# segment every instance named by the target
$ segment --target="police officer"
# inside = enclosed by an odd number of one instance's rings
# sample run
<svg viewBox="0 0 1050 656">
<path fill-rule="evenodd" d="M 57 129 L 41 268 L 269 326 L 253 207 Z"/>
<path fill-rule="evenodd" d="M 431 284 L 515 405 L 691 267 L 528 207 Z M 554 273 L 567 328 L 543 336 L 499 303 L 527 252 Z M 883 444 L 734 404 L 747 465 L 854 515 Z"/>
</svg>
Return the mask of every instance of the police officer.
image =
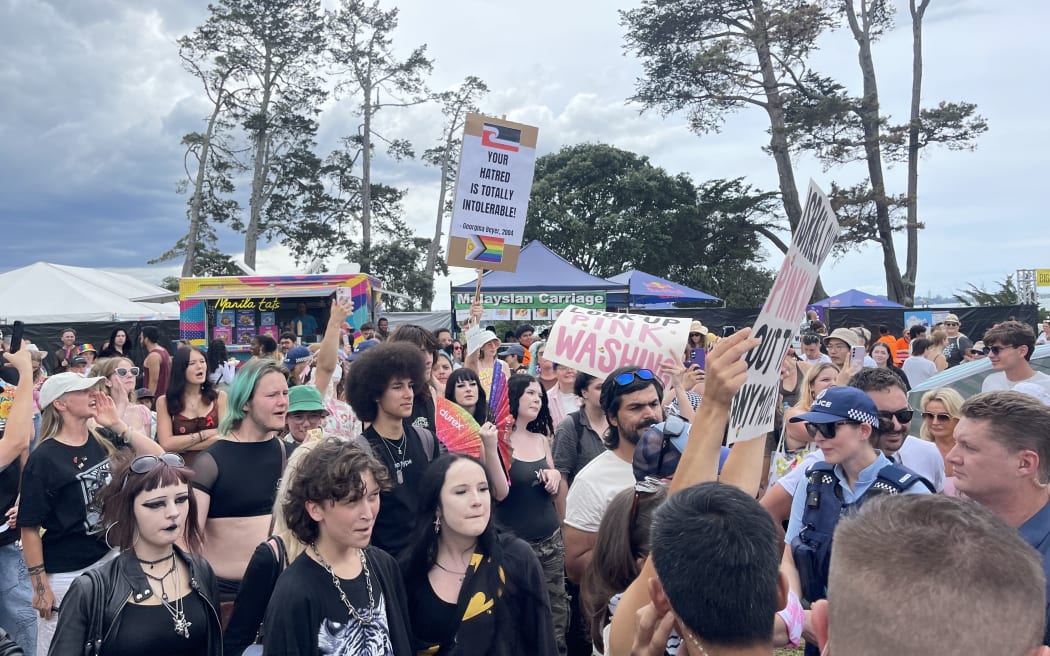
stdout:
<svg viewBox="0 0 1050 656">
<path fill-rule="evenodd" d="M 865 499 L 877 494 L 927 494 L 933 489 L 922 477 L 903 466 L 895 464 L 873 446 L 880 419 L 875 403 L 865 392 L 852 387 L 831 387 L 820 393 L 814 401 L 811 411 L 792 418 L 790 422 L 807 422 L 806 429 L 823 453 L 825 462 L 815 464 L 807 473 L 806 493 L 794 495 L 790 520 L 785 539 L 790 548 L 801 580 L 803 595 L 811 602 L 826 597 L 832 536 L 840 517 L 859 508 Z M 819 652 L 807 648 L 807 654 Z"/>
</svg>

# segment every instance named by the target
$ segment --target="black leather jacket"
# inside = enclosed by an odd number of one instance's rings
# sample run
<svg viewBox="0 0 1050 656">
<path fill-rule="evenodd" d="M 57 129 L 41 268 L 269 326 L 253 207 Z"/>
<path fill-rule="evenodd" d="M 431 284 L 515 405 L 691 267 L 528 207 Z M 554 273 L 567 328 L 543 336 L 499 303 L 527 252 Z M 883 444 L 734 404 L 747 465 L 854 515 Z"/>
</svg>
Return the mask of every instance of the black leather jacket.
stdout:
<svg viewBox="0 0 1050 656">
<path fill-rule="evenodd" d="M 129 550 L 102 566 L 99 571 L 106 586 L 104 597 L 102 653 L 105 653 L 105 642 L 118 630 L 123 608 L 132 599 L 139 601 L 153 597 L 153 591 L 133 552 Z M 65 655 L 82 654 L 87 641 L 93 601 L 91 579 L 85 574 L 74 580 L 62 602 L 55 634 L 48 654 Z M 209 615 L 207 649 L 201 656 L 222 656 L 221 626 L 218 612 L 219 596 L 216 578 L 209 564 L 203 558 L 184 552 L 175 546 L 175 553 L 190 567 L 190 587 L 201 596 Z"/>
</svg>

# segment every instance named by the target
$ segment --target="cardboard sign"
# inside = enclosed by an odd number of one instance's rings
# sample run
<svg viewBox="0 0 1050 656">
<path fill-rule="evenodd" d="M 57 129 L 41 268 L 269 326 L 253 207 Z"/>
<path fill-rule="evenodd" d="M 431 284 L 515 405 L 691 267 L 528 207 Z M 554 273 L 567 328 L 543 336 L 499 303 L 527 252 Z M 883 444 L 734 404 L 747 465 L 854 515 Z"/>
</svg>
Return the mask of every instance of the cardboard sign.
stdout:
<svg viewBox="0 0 1050 656">
<path fill-rule="evenodd" d="M 681 365 L 686 347 L 691 320 L 682 318 L 615 313 L 569 305 L 561 313 L 551 332 L 544 355 L 547 359 L 603 379 L 619 367 L 632 365 L 648 369 L 661 378 L 666 388 L 668 380 L 661 372 L 661 365 L 675 363 Z"/>
<path fill-rule="evenodd" d="M 810 180 L 804 213 L 779 273 L 753 329 L 752 336 L 762 338 L 762 343 L 747 353 L 748 371 L 747 381 L 732 401 L 728 439 L 729 444 L 765 436 L 773 428 L 778 396 L 780 366 L 793 339 L 799 329 L 799 321 L 812 294 L 820 268 L 833 247 L 839 231 L 837 219 L 824 193 Z"/>
<path fill-rule="evenodd" d="M 521 248 L 528 204 L 534 174 L 538 128 L 517 123 L 470 113 L 466 118 L 447 252 L 448 265 L 490 270 L 515 271 Z"/>
</svg>

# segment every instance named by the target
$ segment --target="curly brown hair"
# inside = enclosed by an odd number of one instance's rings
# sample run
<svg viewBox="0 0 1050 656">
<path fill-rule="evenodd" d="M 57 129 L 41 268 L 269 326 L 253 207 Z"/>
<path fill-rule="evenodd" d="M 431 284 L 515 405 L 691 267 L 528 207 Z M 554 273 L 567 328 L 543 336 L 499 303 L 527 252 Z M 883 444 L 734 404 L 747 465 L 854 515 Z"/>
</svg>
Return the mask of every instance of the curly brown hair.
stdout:
<svg viewBox="0 0 1050 656">
<path fill-rule="evenodd" d="M 334 438 L 326 438 L 301 460 L 298 468 L 288 487 L 282 509 L 287 526 L 303 544 L 312 544 L 319 538 L 319 524 L 310 515 L 306 507 L 307 502 L 322 503 L 329 502 L 348 503 L 359 499 L 365 494 L 365 486 L 362 476 L 367 471 L 371 473 L 382 491 L 388 491 L 392 487 L 387 469 L 370 450 L 355 444 L 348 444 Z"/>
</svg>

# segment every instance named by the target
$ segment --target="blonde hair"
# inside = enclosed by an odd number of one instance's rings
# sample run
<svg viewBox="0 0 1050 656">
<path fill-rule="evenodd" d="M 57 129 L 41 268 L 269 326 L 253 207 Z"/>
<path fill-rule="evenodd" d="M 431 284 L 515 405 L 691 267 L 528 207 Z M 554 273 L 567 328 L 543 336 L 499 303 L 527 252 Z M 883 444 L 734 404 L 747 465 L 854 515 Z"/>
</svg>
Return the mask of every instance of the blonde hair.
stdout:
<svg viewBox="0 0 1050 656">
<path fill-rule="evenodd" d="M 956 390 L 946 387 L 940 387 L 926 392 L 921 399 L 920 406 L 921 411 L 925 413 L 927 404 L 932 401 L 938 401 L 942 403 L 951 417 L 957 419 L 961 418 L 961 408 L 964 402 L 963 398 Z M 920 429 L 920 437 L 925 440 L 933 442 L 933 438 L 929 431 L 928 422 L 924 420 Z"/>
<path fill-rule="evenodd" d="M 813 392 L 813 386 L 816 379 L 827 369 L 833 369 L 839 373 L 838 367 L 831 363 L 825 362 L 810 367 L 803 378 L 799 393 L 799 398 L 794 407 L 805 412 L 810 411 L 815 395 Z"/>
<path fill-rule="evenodd" d="M 41 442 L 54 437 L 60 432 L 63 426 L 63 420 L 60 413 L 52 403 L 41 410 L 41 420 L 39 433 Z M 118 451 L 111 441 L 100 436 L 97 428 L 89 428 L 89 435 L 105 450 L 107 457 L 112 457 Z"/>
<path fill-rule="evenodd" d="M 940 347 L 942 348 L 947 345 L 947 334 L 942 330 L 935 330 L 931 332 L 930 341 L 930 347 Z"/>
<path fill-rule="evenodd" d="M 308 440 L 297 446 L 289 457 L 277 489 L 272 510 L 274 524 L 272 535 L 280 538 L 284 543 L 287 555 L 287 563 L 291 563 L 305 550 L 306 546 L 288 526 L 283 508 L 288 496 L 288 491 L 291 482 L 298 472 L 300 464 L 307 454 L 314 449 L 322 440 Z"/>
<path fill-rule="evenodd" d="M 114 356 L 97 360 L 91 370 L 93 376 L 100 376 L 106 378 L 108 383 L 109 377 L 114 374 L 119 367 L 119 362 L 124 361 L 129 363 L 129 369 L 135 365 L 130 358 L 122 356 Z M 136 402 L 134 395 L 134 389 L 128 391 L 128 400 L 131 404 Z M 106 388 L 108 393 L 113 388 Z"/>
</svg>

